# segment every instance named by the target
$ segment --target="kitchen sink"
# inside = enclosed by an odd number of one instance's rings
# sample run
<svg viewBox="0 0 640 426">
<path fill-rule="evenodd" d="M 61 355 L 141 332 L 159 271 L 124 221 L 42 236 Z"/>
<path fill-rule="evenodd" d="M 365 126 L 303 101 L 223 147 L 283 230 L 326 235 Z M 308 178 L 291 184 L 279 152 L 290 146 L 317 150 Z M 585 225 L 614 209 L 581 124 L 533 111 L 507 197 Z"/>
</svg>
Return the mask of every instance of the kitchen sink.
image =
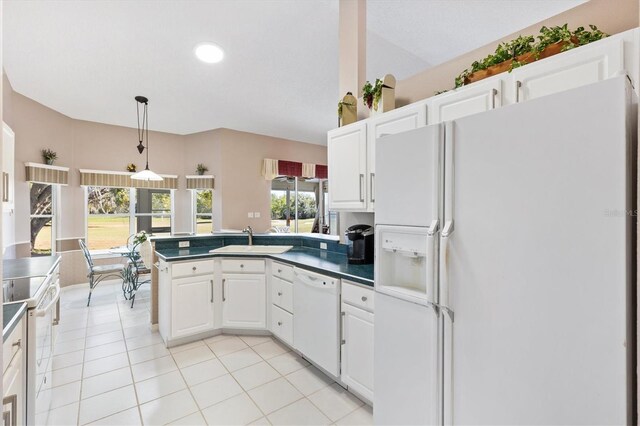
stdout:
<svg viewBox="0 0 640 426">
<path fill-rule="evenodd" d="M 257 255 L 264 254 L 280 254 L 286 252 L 294 246 L 289 245 L 285 246 L 275 245 L 230 245 L 222 247 L 216 249 L 210 250 L 210 253 L 244 254 L 253 254 Z"/>
</svg>

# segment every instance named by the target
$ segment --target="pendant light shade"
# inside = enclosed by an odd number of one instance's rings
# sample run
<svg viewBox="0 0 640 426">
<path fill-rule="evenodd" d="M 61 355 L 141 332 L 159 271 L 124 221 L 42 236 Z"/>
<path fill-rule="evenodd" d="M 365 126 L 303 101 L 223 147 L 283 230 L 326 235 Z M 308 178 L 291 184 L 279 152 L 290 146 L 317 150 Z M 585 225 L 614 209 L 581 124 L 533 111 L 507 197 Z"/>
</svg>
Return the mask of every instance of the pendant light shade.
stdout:
<svg viewBox="0 0 640 426">
<path fill-rule="evenodd" d="M 146 165 L 145 169 L 132 175 L 130 179 L 149 181 L 163 181 L 163 178 L 149 169 L 149 147 L 148 124 L 148 98 L 141 96 L 136 96 L 135 99 L 137 101 L 138 135 L 139 143 L 137 146 L 138 151 L 141 155 L 146 148 Z M 143 109 L 142 122 L 140 119 L 140 105 L 143 104 Z M 145 144 L 145 139 L 146 141 L 146 147 Z"/>
</svg>

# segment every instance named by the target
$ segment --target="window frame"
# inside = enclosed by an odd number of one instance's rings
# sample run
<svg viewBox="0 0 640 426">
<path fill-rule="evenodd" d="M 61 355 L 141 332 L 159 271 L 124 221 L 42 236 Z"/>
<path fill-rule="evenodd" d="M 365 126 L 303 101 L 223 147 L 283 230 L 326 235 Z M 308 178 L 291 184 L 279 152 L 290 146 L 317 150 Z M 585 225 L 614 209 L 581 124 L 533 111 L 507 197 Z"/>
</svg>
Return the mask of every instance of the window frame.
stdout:
<svg viewBox="0 0 640 426">
<path fill-rule="evenodd" d="M 273 180 L 284 178 L 289 179 L 293 179 L 294 188 L 289 190 L 290 192 L 290 199 L 293 200 L 293 208 L 290 212 L 291 219 L 293 222 L 293 233 L 299 233 L 299 225 L 298 196 L 299 192 L 306 193 L 310 191 L 300 191 L 299 186 L 300 178 L 295 176 L 286 176 L 278 176 Z M 328 179 L 317 179 L 317 182 L 310 182 L 318 185 L 318 186 L 320 196 L 316 205 L 316 214 L 319 214 L 320 219 L 319 228 L 320 232 L 317 234 L 322 234 L 322 227 L 329 224 L 328 219 L 330 218 L 324 214 L 325 212 L 324 191 L 328 186 Z M 271 195 L 273 191 L 273 182 L 269 188 L 269 192 Z M 272 212 L 270 211 L 270 218 Z"/>
<path fill-rule="evenodd" d="M 32 205 L 29 206 L 30 215 L 29 216 L 29 229 L 31 229 L 31 218 L 50 218 L 51 222 L 50 229 L 51 227 L 51 252 L 50 256 L 57 254 L 56 246 L 58 231 L 58 213 L 60 210 L 60 185 L 58 184 L 39 182 L 27 182 L 33 184 L 47 185 L 51 186 L 51 214 L 47 215 L 39 215 L 31 214 Z M 33 256 L 33 248 L 31 248 L 30 255 Z M 29 186 L 29 192 L 31 192 L 31 186 Z"/>
<path fill-rule="evenodd" d="M 191 207 L 192 215 L 191 213 L 192 223 L 191 227 L 193 235 L 208 235 L 206 234 L 197 234 L 197 223 L 198 217 L 208 217 L 211 221 L 211 233 L 215 232 L 214 231 L 213 220 L 213 195 L 214 197 L 213 189 L 206 189 L 203 188 L 199 189 L 188 189 L 191 193 Z M 198 213 L 197 208 L 197 191 L 211 191 L 211 209 L 210 213 Z"/>
<path fill-rule="evenodd" d="M 119 187 L 96 186 L 88 186 L 83 186 L 84 196 L 84 227 L 85 231 L 84 236 L 87 247 L 90 245 L 88 231 L 89 217 L 129 217 L 129 236 L 136 233 L 137 217 L 170 217 L 170 233 L 174 234 L 175 216 L 175 189 L 169 189 L 171 204 L 171 208 L 169 214 L 145 213 L 136 213 L 137 197 L 137 189 L 150 189 L 152 188 Z M 89 191 L 89 187 L 94 188 L 110 188 L 125 189 L 129 190 L 129 212 L 125 213 L 103 214 L 89 213 L 88 201 Z M 107 254 L 110 248 L 103 248 L 101 249 L 89 249 L 92 254 Z"/>
</svg>

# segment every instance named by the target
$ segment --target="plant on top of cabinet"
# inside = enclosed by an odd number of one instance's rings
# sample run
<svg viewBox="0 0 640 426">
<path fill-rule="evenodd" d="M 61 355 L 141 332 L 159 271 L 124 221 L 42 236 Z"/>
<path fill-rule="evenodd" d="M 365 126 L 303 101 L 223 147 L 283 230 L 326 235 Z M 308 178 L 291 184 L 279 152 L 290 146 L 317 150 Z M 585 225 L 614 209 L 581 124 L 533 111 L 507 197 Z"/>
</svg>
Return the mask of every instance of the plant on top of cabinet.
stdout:
<svg viewBox="0 0 640 426">
<path fill-rule="evenodd" d="M 483 59 L 472 63 L 471 68 L 464 70 L 455 80 L 455 88 L 507 71 L 511 71 L 516 68 L 541 59 L 599 40 L 608 36 L 593 25 L 589 25 L 590 31 L 580 26 L 575 31 L 568 30 L 568 23 L 562 26 L 548 27 L 544 26 L 540 29 L 540 33 L 537 37 L 531 36 L 521 36 L 511 41 L 499 44 L 494 52 Z"/>
<path fill-rule="evenodd" d="M 357 120 L 357 99 L 353 96 L 352 92 L 348 92 L 338 103 L 338 127 L 339 127 L 353 123 Z"/>
<path fill-rule="evenodd" d="M 52 165 L 57 158 L 57 153 L 54 151 L 50 149 L 46 148 L 41 150 L 41 154 L 45 163 L 45 164 Z"/>
<path fill-rule="evenodd" d="M 209 170 L 204 164 L 200 163 L 198 163 L 196 168 L 196 172 L 198 175 L 202 175 Z"/>
<path fill-rule="evenodd" d="M 372 112 L 386 112 L 395 108 L 395 88 L 396 80 L 394 76 L 390 74 L 386 74 L 382 79 L 376 79 L 374 84 L 372 84 L 367 80 L 362 89 L 364 103 Z"/>
</svg>

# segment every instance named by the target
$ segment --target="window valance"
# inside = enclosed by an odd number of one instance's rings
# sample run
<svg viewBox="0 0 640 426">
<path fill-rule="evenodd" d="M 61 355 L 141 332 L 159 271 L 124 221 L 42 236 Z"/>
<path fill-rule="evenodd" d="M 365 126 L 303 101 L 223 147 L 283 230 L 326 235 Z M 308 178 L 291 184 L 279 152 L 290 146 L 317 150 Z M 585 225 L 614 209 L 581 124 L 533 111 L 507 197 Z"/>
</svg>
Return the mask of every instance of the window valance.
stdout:
<svg viewBox="0 0 640 426">
<path fill-rule="evenodd" d="M 186 178 L 187 185 L 187 189 L 214 189 L 214 176 L 210 175 L 187 175 Z"/>
<path fill-rule="evenodd" d="M 30 182 L 50 184 L 68 185 L 69 175 L 69 167 L 64 167 L 27 162 L 25 163 L 26 173 L 26 181 Z"/>
<path fill-rule="evenodd" d="M 305 163 L 282 160 L 264 159 L 262 174 L 266 180 L 272 180 L 278 176 L 287 176 L 311 178 L 324 179 L 328 178 L 328 169 L 326 165 L 320 165 L 309 163 Z"/>
<path fill-rule="evenodd" d="M 80 175 L 80 186 L 120 187 L 151 188 L 154 189 L 178 189 L 178 175 L 160 175 L 165 180 L 161 181 L 146 181 L 131 179 L 133 173 L 113 171 L 95 170 L 79 169 Z"/>
</svg>

